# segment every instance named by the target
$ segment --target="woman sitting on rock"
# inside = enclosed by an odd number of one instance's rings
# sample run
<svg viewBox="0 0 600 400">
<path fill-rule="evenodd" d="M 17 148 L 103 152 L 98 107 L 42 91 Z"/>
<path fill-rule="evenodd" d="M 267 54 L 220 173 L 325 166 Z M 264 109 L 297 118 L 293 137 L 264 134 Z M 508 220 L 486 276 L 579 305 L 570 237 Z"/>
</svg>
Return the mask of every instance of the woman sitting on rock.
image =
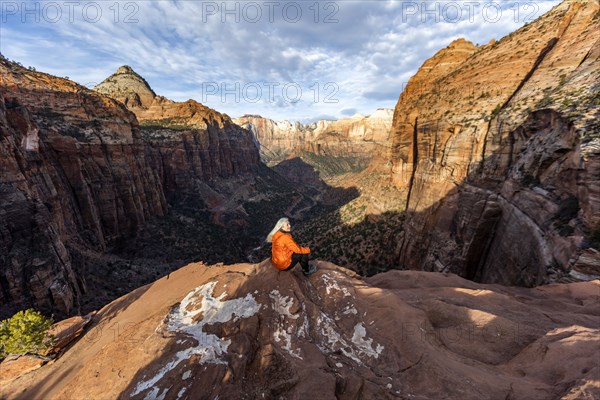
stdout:
<svg viewBox="0 0 600 400">
<path fill-rule="evenodd" d="M 308 276 L 316 271 L 316 266 L 309 264 L 311 248 L 299 246 L 294 240 L 290 232 L 291 226 L 288 218 L 280 218 L 265 240 L 272 243 L 272 255 L 271 259 L 273 263 L 279 270 L 286 271 L 291 270 L 295 267 L 297 263 L 300 263 L 304 274 Z"/>
</svg>

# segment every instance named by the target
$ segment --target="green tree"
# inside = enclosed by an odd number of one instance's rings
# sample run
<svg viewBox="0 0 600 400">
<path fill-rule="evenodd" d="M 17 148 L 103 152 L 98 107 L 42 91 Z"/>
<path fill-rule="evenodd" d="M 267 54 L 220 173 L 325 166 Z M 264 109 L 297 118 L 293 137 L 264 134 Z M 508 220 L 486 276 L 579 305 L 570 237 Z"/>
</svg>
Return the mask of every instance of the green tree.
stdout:
<svg viewBox="0 0 600 400">
<path fill-rule="evenodd" d="M 47 332 L 53 324 L 53 320 L 45 317 L 39 312 L 32 309 L 28 309 L 17 313 L 10 318 L 0 322 L 0 358 L 4 358 L 8 355 L 20 355 L 30 353 L 37 354 L 46 349 L 53 343 L 53 337 L 47 334 Z"/>
</svg>

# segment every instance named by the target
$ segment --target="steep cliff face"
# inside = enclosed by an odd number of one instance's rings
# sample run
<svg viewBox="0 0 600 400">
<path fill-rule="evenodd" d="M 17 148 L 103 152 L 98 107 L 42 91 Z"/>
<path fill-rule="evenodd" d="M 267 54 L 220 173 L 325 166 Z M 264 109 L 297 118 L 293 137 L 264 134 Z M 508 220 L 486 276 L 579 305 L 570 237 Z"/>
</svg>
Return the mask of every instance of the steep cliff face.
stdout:
<svg viewBox="0 0 600 400">
<path fill-rule="evenodd" d="M 451 270 L 472 279 L 509 284 L 536 285 L 569 271 L 598 228 L 600 200 L 598 196 L 599 128 L 598 78 L 600 74 L 598 31 L 600 27 L 597 1 L 565 1 L 542 17 L 501 40 L 478 48 L 462 40 L 456 41 L 427 61 L 409 83 L 396 106 L 392 131 L 393 178 L 398 187 L 407 192 L 407 211 L 400 263 L 405 267 L 430 270 Z"/>
<path fill-rule="evenodd" d="M 368 116 L 357 114 L 351 117 L 333 121 L 321 120 L 315 123 L 303 125 L 297 122 L 293 125 L 288 121 L 275 121 L 257 116 L 245 116 L 233 120 L 239 125 L 251 130 L 260 146 L 262 158 L 269 163 L 276 163 L 291 156 L 300 156 L 308 162 L 314 165 L 327 177 L 343 172 L 363 169 L 368 165 L 374 154 L 381 152 L 387 153 L 388 142 L 392 119 L 392 110 L 380 109 Z"/>
<path fill-rule="evenodd" d="M 319 270 L 308 279 L 297 271 L 280 272 L 267 260 L 259 264 L 207 266 L 196 262 L 111 303 L 97 313 L 81 338 L 59 358 L 37 370 L 0 387 L 0 397 L 7 399 L 121 398 L 142 399 L 166 398 L 339 399 L 583 399 L 599 397 L 597 345 L 600 306 L 597 301 L 600 281 L 547 286 L 534 289 L 478 284 L 453 275 L 411 271 L 390 271 L 365 280 L 347 269 L 319 260 Z"/>
<path fill-rule="evenodd" d="M 73 250 L 79 253 L 89 251 L 104 252 L 122 238 L 131 237 L 151 216 L 162 216 L 167 212 L 167 199 L 192 190 L 197 183 L 231 177 L 255 171 L 259 165 L 259 154 L 249 134 L 212 110 L 204 114 L 194 113 L 198 119 L 189 123 L 196 128 L 179 131 L 169 131 L 167 140 L 144 140 L 136 116 L 118 102 L 67 80 L 27 70 L 2 58 L 0 62 L 0 117 L 2 164 L 0 183 L 1 247 L 0 298 L 4 315 L 12 311 L 3 304 L 18 308 L 31 305 L 63 315 L 72 311 L 81 292 L 85 290 L 85 277 L 76 272 L 82 265 L 72 266 Z"/>
<path fill-rule="evenodd" d="M 177 102 L 156 95 L 146 81 L 129 66 L 123 66 L 93 90 L 120 101 L 134 114 L 141 126 L 141 134 L 146 144 L 145 152 L 152 159 L 153 167 L 162 176 L 165 189 L 169 196 L 179 196 L 194 189 L 194 180 L 208 181 L 225 178 L 241 174 L 256 172 L 260 162 L 258 150 L 249 133 L 232 122 L 229 117 L 192 100 Z"/>
<path fill-rule="evenodd" d="M 0 117 L 2 133 L 2 220 L 2 303 L 17 306 L 34 304 L 45 309 L 55 309 L 59 313 L 67 313 L 76 305 L 78 294 L 85 289 L 85 279 L 74 272 L 66 242 L 85 243 L 88 247 L 101 251 L 116 237 L 129 234 L 148 217 L 165 213 L 166 205 L 160 179 L 151 169 L 143 151 L 136 118 L 117 102 L 93 93 L 67 80 L 29 71 L 0 59 Z"/>
<path fill-rule="evenodd" d="M 370 115 L 365 116 L 358 114 L 351 117 L 333 121 L 318 121 L 315 131 L 316 135 L 314 140 L 302 143 L 296 152 L 305 153 L 308 159 L 312 158 L 317 165 L 321 164 L 324 171 L 328 176 L 348 171 L 359 171 L 365 168 L 376 154 L 387 154 L 389 150 L 389 134 L 393 115 L 392 110 L 380 109 Z"/>
<path fill-rule="evenodd" d="M 303 143 L 313 140 L 316 136 L 314 131 L 315 125 L 311 125 L 305 126 L 298 122 L 294 124 L 288 121 L 277 121 L 253 115 L 246 115 L 232 120 L 240 126 L 251 131 L 260 150 L 261 158 L 268 163 L 276 163 L 287 158 L 291 153 L 293 149 L 299 146 Z"/>
</svg>

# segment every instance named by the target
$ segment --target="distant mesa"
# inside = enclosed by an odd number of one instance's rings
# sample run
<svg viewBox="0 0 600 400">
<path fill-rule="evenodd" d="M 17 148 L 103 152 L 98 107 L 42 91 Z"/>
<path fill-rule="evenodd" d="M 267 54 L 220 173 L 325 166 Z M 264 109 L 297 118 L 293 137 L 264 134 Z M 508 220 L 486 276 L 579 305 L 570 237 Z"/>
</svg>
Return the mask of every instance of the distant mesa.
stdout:
<svg viewBox="0 0 600 400">
<path fill-rule="evenodd" d="M 255 114 L 245 114 L 238 118 L 264 118 L 261 115 Z"/>
<path fill-rule="evenodd" d="M 312 123 L 304 124 L 297 121 L 293 123 L 287 120 L 277 121 L 256 115 L 245 115 L 232 121 L 252 132 L 259 147 L 262 160 L 270 166 L 292 157 L 300 157 L 308 161 L 326 177 L 348 172 L 357 172 L 367 167 L 376 154 L 387 154 L 387 147 L 393 116 L 393 110 L 382 108 L 367 116 L 357 112 L 354 115 L 337 120 L 320 120 Z"/>
</svg>

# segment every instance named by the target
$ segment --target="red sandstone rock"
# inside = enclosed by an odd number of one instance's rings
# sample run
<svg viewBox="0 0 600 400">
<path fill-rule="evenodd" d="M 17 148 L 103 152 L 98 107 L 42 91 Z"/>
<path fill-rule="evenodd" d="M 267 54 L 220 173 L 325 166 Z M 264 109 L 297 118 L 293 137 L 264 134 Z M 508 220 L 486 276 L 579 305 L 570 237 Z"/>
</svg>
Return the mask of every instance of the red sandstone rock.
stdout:
<svg viewBox="0 0 600 400">
<path fill-rule="evenodd" d="M 357 168 L 357 166 L 364 167 L 370 162 L 374 155 L 383 153 L 387 155 L 392 115 L 391 110 L 379 109 L 369 116 L 357 115 L 333 121 L 321 120 L 315 123 L 303 125 L 299 123 L 292 124 L 288 121 L 275 121 L 257 116 L 245 116 L 234 119 L 235 123 L 251 131 L 259 144 L 262 158 L 268 163 L 275 164 L 289 157 L 302 156 L 306 153 L 319 157 L 326 157 L 332 164 L 337 159 L 349 159 L 347 166 L 342 162 L 340 169 L 349 171 Z M 332 173 L 323 167 L 322 172 L 326 178 Z"/>
<path fill-rule="evenodd" d="M 0 385 L 6 385 L 12 381 L 26 374 L 39 368 L 48 362 L 48 358 L 30 355 L 21 355 L 23 356 L 10 357 L 3 360 L 0 364 Z"/>
<path fill-rule="evenodd" d="M 94 312 L 84 316 L 77 316 L 62 320 L 54 324 L 48 332 L 54 339 L 53 345 L 45 351 L 43 355 L 47 355 L 57 353 L 65 348 L 82 334 L 87 325 L 91 322 L 95 312 Z"/>
<path fill-rule="evenodd" d="M 552 279 L 546 274 L 553 269 L 569 270 L 568 260 L 578 257 L 585 234 L 599 225 L 600 194 L 598 137 L 597 77 L 599 72 L 598 1 L 565 1 L 540 18 L 497 42 L 478 48 L 463 40 L 456 41 L 427 61 L 409 83 L 396 106 L 392 131 L 393 178 L 398 187 L 408 193 L 405 235 L 401 247 L 400 266 L 417 269 L 453 271 L 471 279 L 508 284 L 535 285 Z"/>
<path fill-rule="evenodd" d="M 55 362 L 2 387 L 0 394 L 7 399 L 25 397 L 51 399 L 95 397 L 144 399 L 157 397 L 174 398 L 279 398 L 416 398 L 423 399 L 574 398 L 581 393 L 596 398 L 600 393 L 597 377 L 598 348 L 592 344 L 598 335 L 600 281 L 554 285 L 531 289 L 479 284 L 448 274 L 407 271 L 389 271 L 364 280 L 345 269 L 319 260 L 319 271 L 307 279 L 298 271 L 280 272 L 267 261 L 255 265 L 211 266 L 191 264 L 106 306 L 98 313 L 90 330 Z"/>
<path fill-rule="evenodd" d="M 104 252 L 120 239 L 129 237 L 152 216 L 162 216 L 167 212 L 167 198 L 193 190 L 197 183 L 254 173 L 260 163 L 258 151 L 249 133 L 233 124 L 227 117 L 196 103 L 173 103 L 165 109 L 165 118 L 170 118 L 174 112 L 189 120 L 189 130 L 177 131 L 166 129 L 166 139 L 142 138 L 136 116 L 121 103 L 68 80 L 28 70 L 6 60 L 0 59 L 0 166 L 2 170 L 0 197 L 0 301 L 3 315 L 8 316 L 17 309 L 32 306 L 63 316 L 76 311 L 81 292 L 86 290 L 85 277 L 76 274 L 69 248 Z M 146 93 L 140 97 L 141 105 L 148 101 Z"/>
</svg>

